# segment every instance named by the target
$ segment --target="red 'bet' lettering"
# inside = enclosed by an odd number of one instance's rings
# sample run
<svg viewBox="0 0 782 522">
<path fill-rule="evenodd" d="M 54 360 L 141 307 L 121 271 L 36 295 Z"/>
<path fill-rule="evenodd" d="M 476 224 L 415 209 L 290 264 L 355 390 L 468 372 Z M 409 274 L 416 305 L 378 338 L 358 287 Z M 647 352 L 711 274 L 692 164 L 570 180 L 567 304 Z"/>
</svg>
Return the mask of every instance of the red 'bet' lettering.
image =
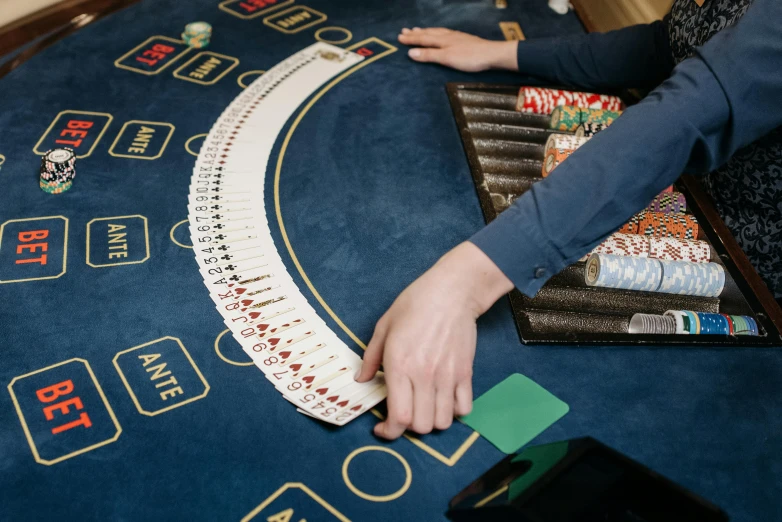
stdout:
<svg viewBox="0 0 782 522">
<path fill-rule="evenodd" d="M 278 0 L 248 0 L 239 4 L 246 12 L 251 13 L 259 9 L 275 4 Z"/>
<path fill-rule="evenodd" d="M 48 237 L 48 230 L 35 230 L 31 231 L 23 231 L 18 233 L 18 241 L 21 243 L 28 243 L 34 240 L 44 239 Z M 31 253 L 39 250 L 45 253 L 48 249 L 48 243 L 42 242 L 43 243 L 23 244 L 17 245 L 16 252 L 18 254 L 22 254 L 25 250 L 29 250 Z M 45 266 L 47 262 L 47 254 L 42 254 L 39 258 L 19 259 L 15 260 L 15 264 L 38 263 Z"/>
<path fill-rule="evenodd" d="M 77 120 L 69 120 L 65 128 L 60 132 L 60 136 L 69 137 L 85 137 L 87 133 L 80 129 L 89 129 L 93 126 L 93 122 Z M 63 140 L 57 139 L 54 143 L 69 145 L 77 148 L 81 143 L 83 139 L 71 140 Z"/>
<path fill-rule="evenodd" d="M 44 403 L 48 403 L 52 402 L 59 397 L 67 395 L 73 392 L 74 386 L 71 380 L 68 380 L 37 390 L 36 395 L 40 402 Z M 44 407 L 43 412 L 46 419 L 50 421 L 54 419 L 54 411 L 59 411 L 61 415 L 65 415 L 71 412 L 69 407 L 72 406 L 77 410 L 83 409 L 83 403 L 78 396 Z M 78 419 L 52 428 L 52 434 L 58 434 L 78 426 L 84 426 L 86 429 L 92 426 L 91 420 L 86 412 L 82 412 Z"/>
<path fill-rule="evenodd" d="M 365 47 L 362 47 L 356 51 L 356 53 L 362 56 L 370 56 L 375 53 Z"/>
<path fill-rule="evenodd" d="M 136 60 L 146 64 L 151 67 L 155 65 L 158 61 L 167 58 L 165 57 L 176 49 L 173 47 L 161 44 L 155 44 L 152 48 L 144 51 L 141 56 L 136 56 Z"/>
<path fill-rule="evenodd" d="M 73 390 L 73 384 L 71 380 L 67 380 L 60 383 L 43 388 L 36 391 L 36 395 L 40 402 L 47 403 L 54 401 L 59 396 L 70 394 Z"/>
</svg>

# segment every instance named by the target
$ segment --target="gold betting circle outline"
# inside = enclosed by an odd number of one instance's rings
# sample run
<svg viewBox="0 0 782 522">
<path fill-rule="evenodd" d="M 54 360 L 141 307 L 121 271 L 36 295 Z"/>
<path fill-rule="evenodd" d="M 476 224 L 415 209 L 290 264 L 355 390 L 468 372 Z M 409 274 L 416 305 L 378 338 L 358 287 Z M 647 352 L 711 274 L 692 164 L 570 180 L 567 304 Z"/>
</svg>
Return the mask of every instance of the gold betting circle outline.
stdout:
<svg viewBox="0 0 782 522">
<path fill-rule="evenodd" d="M 190 246 L 185 245 L 177 241 L 174 236 L 174 232 L 177 227 L 184 223 L 188 223 L 188 218 L 177 223 L 171 228 L 169 236 L 173 243 L 180 247 L 188 249 L 193 249 L 194 247 L 192 245 Z"/>
<path fill-rule="evenodd" d="M 206 138 L 208 135 L 208 133 L 204 133 L 200 134 L 197 134 L 191 137 L 186 141 L 184 146 L 186 151 L 190 154 L 196 157 L 198 157 L 198 153 L 194 153 L 189 147 L 192 141 L 196 139 L 201 137 Z"/>
<path fill-rule="evenodd" d="M 244 85 L 243 86 L 242 81 L 246 75 L 253 74 L 263 75 L 266 71 L 264 70 L 250 70 L 240 74 L 237 78 L 237 83 L 240 87 L 245 88 L 249 87 L 247 86 L 249 85 Z"/>
<path fill-rule="evenodd" d="M 348 29 L 336 26 L 331 26 L 318 29 L 314 34 L 315 39 L 318 41 L 334 45 L 338 45 L 346 43 L 352 40 L 353 36 L 352 32 Z M 329 40 L 322 38 L 321 33 L 326 31 L 344 31 L 347 35 L 345 39 L 341 40 Z"/>
<path fill-rule="evenodd" d="M 0 154 L 0 166 L 2 166 L 5 162 L 6 161 L 6 157 L 2 154 Z"/>
<path fill-rule="evenodd" d="M 345 483 L 350 491 L 359 497 L 365 500 L 375 502 L 387 502 L 398 499 L 406 493 L 410 486 L 412 481 L 412 471 L 407 461 L 397 452 L 389 448 L 382 446 L 364 446 L 355 450 L 348 455 L 343 463 L 342 470 L 342 476 Z M 355 456 L 371 450 L 383 452 L 391 455 L 398 459 L 403 465 L 405 472 L 405 481 L 401 488 L 392 494 L 380 496 L 376 495 L 371 495 L 361 491 L 350 481 L 348 471 L 349 464 Z"/>
<path fill-rule="evenodd" d="M 230 331 L 230 329 L 226 329 L 220 333 L 215 340 L 214 345 L 215 351 L 220 359 L 229 364 L 236 366 L 253 366 L 255 362 L 251 361 L 242 363 L 230 360 L 222 354 L 219 347 L 219 343 L 221 339 L 224 335 Z"/>
<path fill-rule="evenodd" d="M 283 160 L 289 143 L 299 123 L 312 107 L 323 95 L 349 75 L 383 57 L 396 52 L 397 48 L 375 37 L 371 37 L 345 48 L 349 51 L 360 48 L 370 42 L 374 42 L 386 46 L 387 50 L 364 61 L 339 75 L 319 91 L 313 97 L 295 118 L 284 139 L 279 152 L 275 171 L 274 186 L 274 200 L 276 215 L 282 238 L 290 257 L 302 279 L 324 310 L 336 323 L 359 347 L 366 350 L 366 344 L 357 337 L 342 321 L 324 300 L 312 283 L 300 263 L 289 240 L 282 216 L 279 189 Z M 448 466 L 454 466 L 472 445 L 481 436 L 477 431 L 473 431 L 449 458 L 419 439 L 405 432 L 403 436 L 416 446 L 437 460 Z M 372 408 L 371 413 L 382 420 L 384 418 L 378 410 Z"/>
</svg>

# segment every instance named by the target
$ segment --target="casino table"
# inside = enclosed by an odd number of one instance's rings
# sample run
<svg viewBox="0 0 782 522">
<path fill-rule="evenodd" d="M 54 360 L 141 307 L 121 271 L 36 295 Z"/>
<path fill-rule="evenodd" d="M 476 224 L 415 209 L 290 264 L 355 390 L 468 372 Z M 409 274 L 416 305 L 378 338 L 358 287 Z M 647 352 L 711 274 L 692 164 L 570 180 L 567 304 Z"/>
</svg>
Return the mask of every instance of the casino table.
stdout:
<svg viewBox="0 0 782 522">
<path fill-rule="evenodd" d="M 87 520 L 442 520 L 449 500 L 504 455 L 477 433 L 458 421 L 447 431 L 383 442 L 371 433 L 377 417 L 367 412 L 339 429 L 299 414 L 277 393 L 230 334 L 202 281 L 188 230 L 188 189 L 196 158 L 207 133 L 226 107 L 254 80 L 291 55 L 320 40 L 360 53 L 365 61 L 309 97 L 276 136 L 264 179 L 268 227 L 289 275 L 326 325 L 356 353 L 362 352 L 379 317 L 402 290 L 444 253 L 483 226 L 482 214 L 445 89 L 447 81 L 533 84 L 535 80 L 497 71 L 473 75 L 411 62 L 395 39 L 401 27 L 446 26 L 501 40 L 500 22 L 517 21 L 528 39 L 583 33 L 575 14 L 557 15 L 540 0 L 511 0 L 504 10 L 485 0 L 364 3 L 349 1 L 143 0 L 86 23 L 36 52 L 35 41 L 0 81 L 0 380 L 8 389 L 0 395 L 0 514 L 2 520 L 82 519 Z M 507 300 L 502 299 L 480 319 L 473 381 L 476 397 L 516 371 L 529 377 L 570 405 L 570 412 L 534 440 L 536 444 L 590 435 L 721 506 L 735 521 L 782 520 L 779 496 L 782 479 L 782 351 L 772 348 L 522 345 Z M 77 176 L 70 191 L 51 196 L 37 186 L 42 153 L 63 144 L 75 149 Z M 179 39 L 185 24 L 195 21 L 209 22 L 214 30 L 208 48 L 191 50 Z M 154 381 L 138 366 L 136 354 L 154 353 L 164 359 L 167 382 Z"/>
</svg>

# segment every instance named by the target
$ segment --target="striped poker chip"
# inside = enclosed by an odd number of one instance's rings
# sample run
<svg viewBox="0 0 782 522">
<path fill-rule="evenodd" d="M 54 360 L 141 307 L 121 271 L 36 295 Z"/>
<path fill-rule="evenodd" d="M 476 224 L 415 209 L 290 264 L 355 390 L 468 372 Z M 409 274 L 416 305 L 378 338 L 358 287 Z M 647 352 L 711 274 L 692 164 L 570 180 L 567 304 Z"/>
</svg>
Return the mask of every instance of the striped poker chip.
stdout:
<svg viewBox="0 0 782 522">
<path fill-rule="evenodd" d="M 599 125 L 606 127 L 621 115 L 621 111 L 611 111 L 603 109 L 597 109 L 577 107 L 572 105 L 562 105 L 554 108 L 551 113 L 550 128 L 556 130 L 572 132 L 578 132 L 579 127 L 586 124 Z"/>
<path fill-rule="evenodd" d="M 654 291 L 659 288 L 662 277 L 662 268 L 658 260 L 634 257 L 628 257 L 606 254 L 591 254 L 587 261 L 585 272 L 585 281 L 588 286 L 643 291 Z"/>
<path fill-rule="evenodd" d="M 632 217 L 628 222 L 619 229 L 618 233 L 631 234 L 639 234 L 639 224 L 641 220 L 645 217 L 645 211 L 642 211 Z"/>
<path fill-rule="evenodd" d="M 588 122 L 582 124 L 577 128 L 575 132 L 575 136 L 580 137 L 592 137 L 600 131 L 607 127 L 607 125 L 602 123 Z"/>
<path fill-rule="evenodd" d="M 663 238 L 649 237 L 649 257 L 672 261 L 687 261 L 697 263 L 706 263 L 710 261 L 711 257 L 711 249 L 708 242 L 700 240 L 687 240 L 670 237 Z"/>
<path fill-rule="evenodd" d="M 689 328 L 689 333 L 695 335 L 700 334 L 700 321 L 698 316 L 694 312 L 685 310 L 683 311 L 685 320 L 685 327 Z"/>
<path fill-rule="evenodd" d="M 658 315 L 637 313 L 633 315 L 629 324 L 629 333 L 644 334 L 677 334 L 678 323 L 674 317 L 666 315 Z"/>
<path fill-rule="evenodd" d="M 730 335 L 731 329 L 725 316 L 716 313 L 694 312 L 698 316 L 700 327 L 700 335 Z"/>
<path fill-rule="evenodd" d="M 673 318 L 675 322 L 675 334 L 689 334 L 689 319 L 683 311 L 675 310 L 666 311 L 664 315 Z M 686 320 L 686 326 L 685 323 L 685 318 Z"/>
<path fill-rule="evenodd" d="M 572 132 L 576 130 L 583 121 L 584 115 L 584 109 L 570 105 L 562 105 L 564 106 L 555 107 L 551 113 L 550 128 L 554 130 Z"/>
<path fill-rule="evenodd" d="M 699 228 L 696 220 L 693 215 L 683 214 L 664 214 L 659 212 L 643 211 L 635 216 L 638 217 L 638 229 L 637 233 L 657 237 L 675 237 L 681 239 L 693 240 L 698 238 Z"/>
<path fill-rule="evenodd" d="M 547 177 L 553 170 L 573 153 L 577 149 L 563 149 L 554 147 L 556 148 L 552 148 L 545 154 L 542 169 L 542 176 Z"/>
<path fill-rule="evenodd" d="M 555 133 L 549 136 L 544 146 L 544 156 L 553 148 L 564 150 L 573 149 L 577 149 L 589 140 L 589 138 L 578 138 L 572 135 Z"/>
<path fill-rule="evenodd" d="M 656 291 L 666 293 L 706 297 L 719 297 L 724 287 L 725 281 L 725 273 L 723 267 L 716 263 L 696 263 L 684 261 L 678 261 L 656 260 L 661 264 L 662 274 L 660 285 Z"/>
<path fill-rule="evenodd" d="M 592 253 L 598 254 L 606 254 L 624 256 L 645 257 L 649 257 L 650 250 L 649 237 L 634 234 L 614 233 L 592 250 Z"/>
<path fill-rule="evenodd" d="M 673 214 L 684 213 L 687 209 L 687 205 L 685 196 L 678 192 L 664 192 L 657 195 L 648 206 L 647 210 L 655 212 L 660 212 L 666 214 Z"/>
<path fill-rule="evenodd" d="M 613 96 L 536 87 L 521 87 L 518 94 L 516 106 L 516 111 L 550 115 L 556 107 L 568 105 L 583 108 L 604 109 L 618 111 L 624 107 L 619 97 Z"/>
</svg>

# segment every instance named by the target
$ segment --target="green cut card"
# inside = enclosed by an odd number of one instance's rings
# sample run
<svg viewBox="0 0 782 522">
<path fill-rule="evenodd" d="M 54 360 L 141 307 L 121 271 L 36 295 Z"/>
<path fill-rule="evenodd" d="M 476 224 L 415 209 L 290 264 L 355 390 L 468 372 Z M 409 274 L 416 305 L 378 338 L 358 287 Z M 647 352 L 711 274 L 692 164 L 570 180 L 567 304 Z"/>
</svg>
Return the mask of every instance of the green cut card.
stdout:
<svg viewBox="0 0 782 522">
<path fill-rule="evenodd" d="M 517 373 L 510 376 L 489 390 L 474 401 L 472 413 L 459 419 L 479 433 L 500 450 L 507 454 L 515 452 L 563 416 L 569 411 L 569 406 L 529 378 Z"/>
</svg>

